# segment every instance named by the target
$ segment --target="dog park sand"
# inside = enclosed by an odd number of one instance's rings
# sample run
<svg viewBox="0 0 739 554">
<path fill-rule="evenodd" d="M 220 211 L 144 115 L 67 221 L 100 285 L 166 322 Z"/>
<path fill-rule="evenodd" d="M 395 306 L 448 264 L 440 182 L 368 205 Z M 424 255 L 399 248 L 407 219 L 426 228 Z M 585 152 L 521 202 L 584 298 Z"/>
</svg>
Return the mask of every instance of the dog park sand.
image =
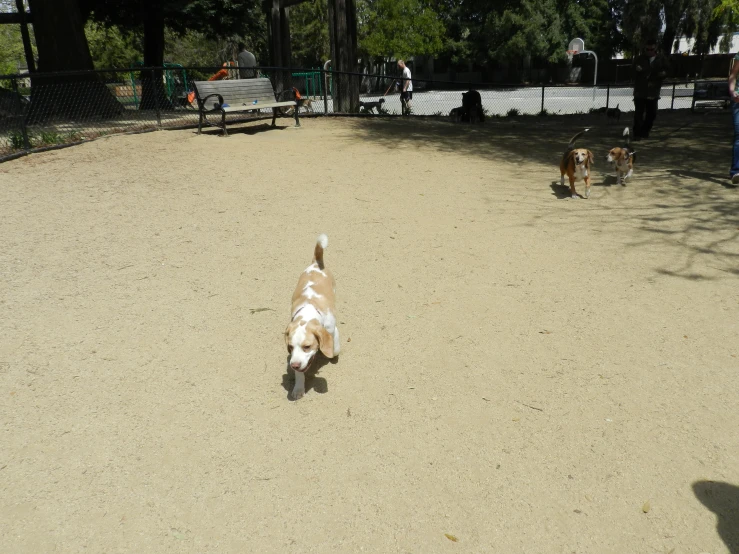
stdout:
<svg viewBox="0 0 739 554">
<path fill-rule="evenodd" d="M 603 159 L 609 147 L 619 145 L 621 127 L 594 116 L 493 120 L 479 127 L 441 121 L 388 119 L 304 119 L 302 128 L 271 129 L 261 121 L 235 127 L 229 138 L 186 130 L 109 137 L 67 149 L 35 154 L 0 165 L 1 256 L 0 340 L 0 551 L 7 553 L 85 552 L 384 553 L 738 553 L 739 542 L 739 190 L 726 184 L 731 136 L 729 115 L 659 114 L 653 139 L 640 144 L 634 182 L 619 187 Z M 289 400 L 284 335 L 292 291 L 321 231 L 329 235 L 326 263 L 335 272 L 342 351 L 337 363 L 321 362 L 304 400 Z M 570 136 L 586 124 L 594 128 L 580 143 L 597 155 L 592 198 L 573 200 L 557 186 L 559 158 Z"/>
</svg>

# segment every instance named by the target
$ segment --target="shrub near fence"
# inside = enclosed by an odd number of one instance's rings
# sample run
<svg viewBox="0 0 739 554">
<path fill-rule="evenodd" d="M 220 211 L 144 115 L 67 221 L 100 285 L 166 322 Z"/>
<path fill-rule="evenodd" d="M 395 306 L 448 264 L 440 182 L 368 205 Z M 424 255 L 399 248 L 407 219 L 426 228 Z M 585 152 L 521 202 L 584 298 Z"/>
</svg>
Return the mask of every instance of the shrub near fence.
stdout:
<svg viewBox="0 0 739 554">
<path fill-rule="evenodd" d="M 51 74 L 35 74 L 31 88 L 25 88 L 29 77 L 17 75 L 0 77 L 0 160 L 51 147 L 67 145 L 116 133 L 192 127 L 197 127 L 198 113 L 188 94 L 191 89 L 190 76 L 213 75 L 222 68 L 181 68 L 172 73 L 172 68 L 144 68 Z M 480 92 L 484 110 L 489 117 L 583 113 L 595 109 L 618 106 L 625 112 L 632 108 L 632 88 L 625 84 L 592 86 L 539 85 L 529 86 L 455 82 L 413 79 L 414 94 L 411 106 L 411 116 L 447 116 L 452 109 L 461 105 L 462 92 L 474 88 Z M 313 113 L 319 115 L 401 115 L 398 76 L 346 73 L 309 69 L 258 68 L 259 74 L 269 77 L 277 90 L 295 86 L 304 97 L 311 98 Z M 693 82 L 667 83 L 663 89 L 659 109 L 692 108 Z M 353 105 L 338 98 L 336 92 L 358 90 L 360 103 Z M 233 122 L 272 116 L 270 110 L 241 115 Z M 360 104 L 381 101 L 379 109 Z M 151 83 L 161 81 L 161 87 Z"/>
</svg>

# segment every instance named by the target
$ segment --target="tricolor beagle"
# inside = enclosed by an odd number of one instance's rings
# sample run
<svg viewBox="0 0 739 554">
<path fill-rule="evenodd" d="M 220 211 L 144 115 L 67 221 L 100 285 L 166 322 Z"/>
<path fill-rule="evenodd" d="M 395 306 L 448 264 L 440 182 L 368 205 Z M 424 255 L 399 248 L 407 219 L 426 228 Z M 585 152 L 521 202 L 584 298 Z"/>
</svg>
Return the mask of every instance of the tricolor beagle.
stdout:
<svg viewBox="0 0 739 554">
<path fill-rule="evenodd" d="M 617 147 L 610 150 L 606 158 L 606 162 L 613 163 L 617 173 L 617 180 L 618 184 L 624 185 L 624 179 L 628 179 L 632 177 L 633 171 L 633 165 L 636 159 L 635 152 L 631 150 L 629 128 L 625 127 L 623 134 L 626 138 L 626 146 L 621 148 Z"/>
<path fill-rule="evenodd" d="M 590 179 L 590 168 L 594 162 L 594 158 L 592 152 L 584 148 L 575 149 L 574 146 L 576 140 L 590 129 L 586 128 L 575 135 L 570 141 L 560 163 L 561 179 L 561 186 L 565 185 L 564 178 L 566 174 L 569 178 L 570 190 L 572 198 L 578 198 L 575 187 L 575 181 L 579 179 L 584 181 L 586 189 L 585 198 L 589 198 L 591 184 Z"/>
<path fill-rule="evenodd" d="M 295 375 L 295 384 L 291 394 L 294 400 L 302 398 L 305 393 L 305 374 L 319 349 L 327 358 L 332 358 L 339 354 L 340 348 L 339 332 L 336 325 L 335 308 L 335 282 L 332 274 L 324 265 L 323 254 L 328 245 L 328 237 L 323 234 L 318 237 L 315 247 L 313 261 L 301 275 L 292 298 L 292 318 L 285 331 L 285 339 L 289 355 L 289 368 Z"/>
</svg>

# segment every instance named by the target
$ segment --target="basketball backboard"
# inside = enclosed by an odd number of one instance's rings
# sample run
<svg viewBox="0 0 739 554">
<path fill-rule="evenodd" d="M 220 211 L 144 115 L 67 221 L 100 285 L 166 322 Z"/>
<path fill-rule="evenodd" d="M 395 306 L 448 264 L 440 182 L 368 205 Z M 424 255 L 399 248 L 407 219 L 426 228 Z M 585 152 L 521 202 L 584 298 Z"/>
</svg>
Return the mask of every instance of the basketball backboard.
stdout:
<svg viewBox="0 0 739 554">
<path fill-rule="evenodd" d="M 575 38 L 570 41 L 568 48 L 569 52 L 579 53 L 585 50 L 584 40 L 580 38 Z"/>
</svg>

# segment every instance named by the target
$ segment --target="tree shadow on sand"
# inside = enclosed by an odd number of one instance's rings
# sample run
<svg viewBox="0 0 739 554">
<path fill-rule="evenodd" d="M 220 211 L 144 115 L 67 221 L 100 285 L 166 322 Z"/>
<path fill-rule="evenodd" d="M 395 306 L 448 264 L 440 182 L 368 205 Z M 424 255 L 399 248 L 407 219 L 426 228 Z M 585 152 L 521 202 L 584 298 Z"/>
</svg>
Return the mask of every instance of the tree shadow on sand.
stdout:
<svg viewBox="0 0 739 554">
<path fill-rule="evenodd" d="M 637 231 L 625 246 L 652 252 L 658 250 L 663 254 L 654 270 L 657 274 L 697 281 L 739 277 L 739 190 L 729 183 L 727 153 L 730 149 L 727 118 L 722 115 L 703 116 L 681 110 L 673 112 L 660 112 L 651 139 L 632 144 L 638 153 L 633 178 L 623 186 L 617 185 L 614 171 L 605 158 L 611 147 L 623 145 L 623 129 L 629 122 L 611 126 L 596 114 L 546 117 L 490 118 L 483 124 L 456 124 L 445 118 L 364 118 L 350 123 L 359 136 L 394 150 L 400 147 L 420 147 L 467 156 L 476 156 L 492 162 L 517 164 L 523 173 L 532 172 L 539 174 L 549 166 L 556 179 L 562 153 L 573 134 L 585 127 L 592 129 L 577 142 L 594 153 L 593 190 L 600 190 L 601 196 L 628 191 L 628 195 L 616 202 L 599 202 L 591 197 L 586 209 L 596 210 L 600 228 L 620 232 L 626 223 Z M 570 198 L 569 189 L 547 178 L 540 186 L 549 186 L 555 199 Z M 574 226 L 582 222 L 582 213 L 577 210 L 557 214 L 561 222 Z M 540 225 L 549 214 L 544 209 L 529 221 L 527 225 Z M 726 175 L 719 175 L 714 169 L 726 166 Z M 578 194 L 585 187 L 579 183 Z"/>
<path fill-rule="evenodd" d="M 572 115 L 528 116 L 495 118 L 489 117 L 484 124 L 454 123 L 447 117 L 379 118 L 360 118 L 349 120 L 352 127 L 363 139 L 381 144 L 393 150 L 401 145 L 430 147 L 440 151 L 475 156 L 491 160 L 516 163 L 531 162 L 558 166 L 562 154 L 573 135 L 584 128 L 590 128 L 589 132 L 578 140 L 578 145 L 590 149 L 595 154 L 597 172 L 607 173 L 605 157 L 610 148 L 623 145 L 623 129 L 632 123 L 626 119 L 619 125 L 608 124 L 604 117 L 594 114 L 574 114 Z M 724 152 L 729 146 L 725 133 L 726 119 L 721 117 L 705 117 L 693 114 L 688 110 L 660 112 L 651 138 L 645 142 L 631 144 L 639 153 L 638 165 L 644 163 L 690 171 L 703 166 L 703 160 L 710 157 L 715 162 L 726 164 Z M 687 142 L 690 152 L 684 151 Z"/>
<path fill-rule="evenodd" d="M 717 516 L 717 532 L 729 550 L 730 554 L 739 554 L 739 487 L 724 482 L 704 481 L 699 481 L 692 484 L 693 491 L 698 500 Z"/>
</svg>

